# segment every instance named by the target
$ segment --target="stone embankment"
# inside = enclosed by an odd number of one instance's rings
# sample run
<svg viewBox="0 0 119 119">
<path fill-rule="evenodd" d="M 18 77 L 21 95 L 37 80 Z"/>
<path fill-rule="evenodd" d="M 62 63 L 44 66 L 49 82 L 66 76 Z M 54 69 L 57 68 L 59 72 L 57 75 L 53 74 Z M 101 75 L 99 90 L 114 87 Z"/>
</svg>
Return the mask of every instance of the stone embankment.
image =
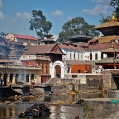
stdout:
<svg viewBox="0 0 119 119">
<path fill-rule="evenodd" d="M 85 99 L 84 112 L 84 116 L 86 119 L 90 118 L 91 119 L 104 119 L 102 118 L 107 119 L 119 119 L 119 101 L 118 99 L 106 98 L 96 98 L 92 99 Z"/>
</svg>

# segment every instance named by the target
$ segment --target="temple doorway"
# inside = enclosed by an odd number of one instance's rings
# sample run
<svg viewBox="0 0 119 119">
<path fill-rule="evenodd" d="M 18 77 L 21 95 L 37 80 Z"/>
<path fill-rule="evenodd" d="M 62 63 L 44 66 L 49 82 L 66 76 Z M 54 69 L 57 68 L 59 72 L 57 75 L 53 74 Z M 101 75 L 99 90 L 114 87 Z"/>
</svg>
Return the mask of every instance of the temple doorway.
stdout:
<svg viewBox="0 0 119 119">
<path fill-rule="evenodd" d="M 50 63 L 50 72 L 51 78 L 56 78 L 56 77 L 60 78 L 64 78 L 65 73 L 66 69 L 65 65 L 64 64 L 62 61 L 55 61 L 57 62 L 52 63 L 54 64 Z"/>
<path fill-rule="evenodd" d="M 56 78 L 61 78 L 61 68 L 58 64 L 57 66 L 56 64 L 55 69 Z"/>
</svg>

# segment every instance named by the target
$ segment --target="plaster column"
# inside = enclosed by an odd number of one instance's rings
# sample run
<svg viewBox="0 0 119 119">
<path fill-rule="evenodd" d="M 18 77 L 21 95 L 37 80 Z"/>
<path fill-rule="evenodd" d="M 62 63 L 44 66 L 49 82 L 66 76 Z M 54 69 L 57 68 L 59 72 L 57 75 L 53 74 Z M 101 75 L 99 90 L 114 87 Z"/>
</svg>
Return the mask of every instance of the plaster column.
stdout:
<svg viewBox="0 0 119 119">
<path fill-rule="evenodd" d="M 64 72 L 64 67 L 61 67 L 61 78 L 64 78 L 64 74 L 65 70 Z"/>
<path fill-rule="evenodd" d="M 29 74 L 29 83 L 31 86 L 31 74 Z"/>
<path fill-rule="evenodd" d="M 46 64 L 44 64 L 43 69 L 44 70 L 43 73 L 46 74 Z"/>
<path fill-rule="evenodd" d="M 12 84 L 13 84 L 17 83 L 15 82 L 15 78 L 16 74 L 13 74 Z"/>
<path fill-rule="evenodd" d="M 42 84 L 41 83 L 41 77 L 39 75 L 35 75 L 36 79 L 36 83 Z"/>
<path fill-rule="evenodd" d="M 6 83 L 9 84 L 10 82 L 10 74 L 8 74 L 7 77 Z"/>
</svg>

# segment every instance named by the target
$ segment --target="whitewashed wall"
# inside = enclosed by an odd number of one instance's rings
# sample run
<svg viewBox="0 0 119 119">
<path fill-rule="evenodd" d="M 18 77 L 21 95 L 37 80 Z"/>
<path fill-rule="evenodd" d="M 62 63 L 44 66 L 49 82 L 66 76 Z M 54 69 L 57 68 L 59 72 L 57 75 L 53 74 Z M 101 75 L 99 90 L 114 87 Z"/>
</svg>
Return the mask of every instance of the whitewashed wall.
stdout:
<svg viewBox="0 0 119 119">
<path fill-rule="evenodd" d="M 62 58 L 66 60 L 83 60 L 83 51 L 78 50 L 80 51 L 77 50 L 67 49 L 62 49 L 62 52 L 65 54 L 67 54 L 62 57 Z"/>
<path fill-rule="evenodd" d="M 93 62 L 95 60 L 101 60 L 101 51 L 90 51 L 92 52 L 85 52 L 83 55 L 83 60 L 86 61 L 90 61 L 90 53 L 92 54 L 92 58 Z M 103 58 L 106 58 L 108 56 L 105 54 L 103 54 Z M 95 55 L 96 56 L 97 53 L 97 59 L 96 59 Z"/>
</svg>

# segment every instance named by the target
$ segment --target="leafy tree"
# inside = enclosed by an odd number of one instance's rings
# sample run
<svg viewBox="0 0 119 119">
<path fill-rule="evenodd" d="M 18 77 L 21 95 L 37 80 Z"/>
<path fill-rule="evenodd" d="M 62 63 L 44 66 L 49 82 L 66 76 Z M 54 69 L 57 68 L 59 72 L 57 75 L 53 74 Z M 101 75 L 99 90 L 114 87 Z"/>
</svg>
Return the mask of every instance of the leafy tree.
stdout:
<svg viewBox="0 0 119 119">
<path fill-rule="evenodd" d="M 119 0 L 111 0 L 110 5 L 113 7 L 119 7 Z"/>
<path fill-rule="evenodd" d="M 101 18 L 102 19 L 98 21 L 102 24 L 103 23 L 104 23 L 108 22 L 111 18 L 111 16 L 108 16 L 104 17 L 104 14 L 100 14 Z"/>
<path fill-rule="evenodd" d="M 64 42 L 68 40 L 71 36 L 75 35 L 84 34 L 82 35 L 93 36 L 99 36 L 99 32 L 95 29 L 94 30 L 95 25 L 90 25 L 84 20 L 85 19 L 81 17 L 78 17 L 74 18 L 65 23 L 64 24 L 62 28 L 62 30 L 59 34 L 59 38 L 58 41 L 60 42 Z"/>
<path fill-rule="evenodd" d="M 30 25 L 30 30 L 35 30 L 37 35 L 42 38 L 40 39 L 43 39 L 44 35 L 48 34 L 48 33 L 50 30 L 52 26 L 52 23 L 51 22 L 46 20 L 46 18 L 43 14 L 41 10 L 36 11 L 38 10 L 32 10 L 32 12 L 33 18 L 29 21 Z"/>
</svg>

